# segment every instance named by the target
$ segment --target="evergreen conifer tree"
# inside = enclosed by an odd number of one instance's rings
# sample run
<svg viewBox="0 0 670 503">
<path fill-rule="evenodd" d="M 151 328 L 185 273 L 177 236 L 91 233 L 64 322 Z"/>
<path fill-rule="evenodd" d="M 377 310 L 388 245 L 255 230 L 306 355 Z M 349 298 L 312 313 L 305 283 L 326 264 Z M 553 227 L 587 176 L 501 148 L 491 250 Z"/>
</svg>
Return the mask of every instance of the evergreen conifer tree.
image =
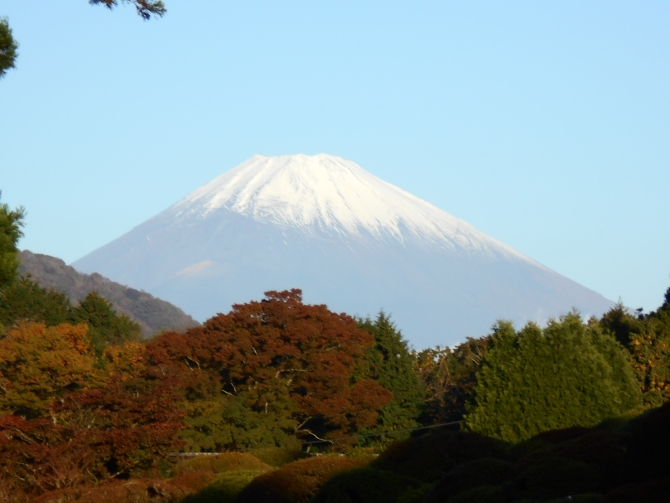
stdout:
<svg viewBox="0 0 670 503">
<path fill-rule="evenodd" d="M 418 425 L 417 420 L 425 396 L 419 375 L 414 364 L 414 356 L 410 351 L 407 342 L 388 316 L 382 310 L 374 321 L 369 318 L 362 320 L 358 320 L 358 327 L 373 335 L 375 342 L 374 346 L 368 350 L 363 364 L 367 367 L 365 371 L 367 377 L 376 380 L 380 385 L 393 393 L 393 401 L 381 408 L 378 421 L 378 429 L 388 430 L 413 428 Z"/>
<path fill-rule="evenodd" d="M 72 314 L 69 299 L 63 293 L 50 289 L 46 289 L 41 287 L 29 277 L 18 279 L 0 291 L 0 324 L 7 328 L 22 320 L 28 320 L 43 323 L 48 326 L 54 326 L 71 320 Z"/>
<path fill-rule="evenodd" d="M 601 331 L 595 323 L 584 324 L 577 313 L 572 313 L 557 320 L 550 321 L 544 330 L 530 322 L 518 334 L 509 322 L 499 322 L 494 328 L 491 347 L 485 357 L 474 390 L 474 402 L 468 409 L 465 428 L 510 442 L 525 440 L 543 431 L 574 426 L 592 426 L 606 418 L 621 415 L 641 404 L 641 396 L 622 346 L 610 335 Z"/>
<path fill-rule="evenodd" d="M 129 341 L 140 340 L 142 336 L 140 327 L 137 323 L 126 316 L 117 314 L 109 301 L 95 292 L 88 294 L 72 312 L 72 321 L 76 323 L 84 323 L 88 324 L 91 343 L 99 353 L 109 344 L 118 344 Z"/>
</svg>

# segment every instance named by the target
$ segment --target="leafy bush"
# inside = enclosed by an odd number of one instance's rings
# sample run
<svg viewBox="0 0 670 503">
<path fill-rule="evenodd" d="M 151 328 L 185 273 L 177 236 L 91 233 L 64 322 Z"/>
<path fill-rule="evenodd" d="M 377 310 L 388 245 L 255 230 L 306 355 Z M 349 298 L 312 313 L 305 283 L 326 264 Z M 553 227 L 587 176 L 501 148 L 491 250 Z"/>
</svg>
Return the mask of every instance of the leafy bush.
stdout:
<svg viewBox="0 0 670 503">
<path fill-rule="evenodd" d="M 449 503 L 508 503 L 513 500 L 511 497 L 511 492 L 507 487 L 499 486 L 484 485 L 461 493 L 449 499 Z M 444 500 L 431 499 L 431 494 L 429 494 L 425 501 L 428 503 L 436 503 L 444 501 Z"/>
<path fill-rule="evenodd" d="M 340 473 L 329 480 L 321 487 L 311 503 L 355 503 L 359 502 L 372 503 L 388 503 L 395 502 L 398 498 L 410 493 L 423 486 L 420 481 L 391 472 L 366 467 Z M 408 501 L 407 496 L 404 501 Z"/>
<path fill-rule="evenodd" d="M 211 471 L 201 470 L 197 471 L 188 471 L 180 474 L 170 480 L 170 483 L 186 491 L 192 492 L 201 490 L 210 484 L 215 479 L 216 474 Z"/>
<path fill-rule="evenodd" d="M 198 471 L 204 470 L 219 473 L 231 471 L 252 470 L 264 472 L 270 470 L 272 467 L 266 464 L 256 457 L 250 454 L 237 452 L 228 452 L 224 454 L 200 456 L 196 457 L 180 462 L 175 468 L 175 473 L 180 474 L 187 472 Z"/>
<path fill-rule="evenodd" d="M 428 434 L 420 437 L 412 438 L 392 444 L 371 466 L 381 470 L 388 470 L 427 482 L 435 482 L 452 469 L 459 464 L 481 458 L 501 458 L 505 456 L 505 447 L 502 442 L 469 432 L 442 431 Z"/>
<path fill-rule="evenodd" d="M 670 402 L 661 407 L 650 411 L 631 421 L 624 426 L 624 431 L 630 435 L 630 439 L 627 443 L 625 466 L 625 470 L 634 482 L 655 478 L 668 478 L 668 459 L 670 451 Z"/>
<path fill-rule="evenodd" d="M 629 503 L 652 502 L 662 502 L 666 501 L 670 492 L 670 478 L 663 480 L 652 480 L 634 484 L 630 484 L 616 489 L 608 493 L 603 500 L 603 503 Z"/>
<path fill-rule="evenodd" d="M 305 452 L 302 449 L 302 445 L 299 441 L 295 440 L 281 447 L 273 447 L 254 449 L 250 450 L 249 453 L 268 465 L 277 468 L 289 463 L 303 458 L 307 456 Z"/>
<path fill-rule="evenodd" d="M 254 503 L 258 502 L 271 503 L 308 503 L 324 483 L 339 473 L 366 465 L 368 461 L 366 460 L 341 457 L 321 456 L 301 460 L 290 463 L 279 469 L 262 475 L 254 479 L 240 494 L 238 498 L 238 503 Z"/>
<path fill-rule="evenodd" d="M 182 503 L 231 503 L 235 502 L 240 492 L 254 479 L 266 472 L 262 470 L 239 470 L 220 473 L 212 483 L 198 492 L 185 498 Z"/>
<path fill-rule="evenodd" d="M 440 479 L 430 491 L 430 501 L 446 501 L 453 496 L 485 485 L 499 485 L 505 483 L 516 475 L 514 467 L 509 461 L 493 458 L 483 458 L 457 466 Z"/>
<path fill-rule="evenodd" d="M 600 478 L 596 469 L 583 463 L 556 457 L 544 460 L 529 467 L 515 479 L 514 486 L 524 488 L 516 492 L 518 499 L 526 498 L 545 501 L 554 498 L 566 497 L 572 495 L 592 492 L 600 490 Z"/>
</svg>

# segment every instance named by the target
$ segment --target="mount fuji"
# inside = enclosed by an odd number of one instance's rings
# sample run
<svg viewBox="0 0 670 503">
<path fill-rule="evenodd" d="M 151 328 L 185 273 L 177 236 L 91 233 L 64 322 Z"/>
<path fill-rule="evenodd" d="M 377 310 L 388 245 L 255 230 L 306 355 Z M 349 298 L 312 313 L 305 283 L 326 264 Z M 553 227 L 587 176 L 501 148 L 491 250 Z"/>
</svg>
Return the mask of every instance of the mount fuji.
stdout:
<svg viewBox="0 0 670 503">
<path fill-rule="evenodd" d="M 331 309 L 364 316 L 386 311 L 415 347 L 454 345 L 468 336 L 483 336 L 500 317 L 520 324 L 530 320 L 541 322 L 577 307 L 584 315 L 600 315 L 614 303 L 551 270 L 440 209 L 368 173 L 352 161 L 323 154 L 312 156 L 299 155 L 268 157 L 257 155 L 193 192 L 163 212 L 72 264 L 78 271 L 95 272 L 170 301 L 200 320 L 228 311 L 232 304 L 261 298 L 264 291 L 301 288 L 306 302 L 327 304 Z"/>
</svg>

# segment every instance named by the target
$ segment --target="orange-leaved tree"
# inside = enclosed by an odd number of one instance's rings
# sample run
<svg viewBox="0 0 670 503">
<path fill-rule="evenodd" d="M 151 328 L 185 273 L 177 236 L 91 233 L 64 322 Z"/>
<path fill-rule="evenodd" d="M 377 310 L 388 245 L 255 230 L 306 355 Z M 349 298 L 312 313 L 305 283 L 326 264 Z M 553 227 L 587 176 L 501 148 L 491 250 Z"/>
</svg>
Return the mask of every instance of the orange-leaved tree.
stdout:
<svg viewBox="0 0 670 503">
<path fill-rule="evenodd" d="M 144 346 L 136 342 L 110 347 L 97 359 L 91 346 L 87 326 L 64 324 L 50 328 L 38 323 L 23 323 L 8 331 L 0 342 L 0 486 L 10 488 L 13 495 L 24 493 L 28 496 L 74 486 L 96 484 L 109 479 L 147 473 L 157 474 L 157 464 L 169 452 L 182 447 L 176 436 L 181 427 L 182 412 L 176 408 L 175 381 L 145 364 Z"/>
<path fill-rule="evenodd" d="M 300 290 L 289 291 L 266 292 L 264 301 L 235 305 L 228 315 L 221 314 L 185 334 L 169 333 L 161 335 L 149 344 L 148 355 L 151 362 L 163 371 L 178 374 L 185 386 L 189 418 L 184 436 L 191 448 L 216 449 L 278 444 L 291 438 L 310 440 L 349 435 L 361 428 L 375 425 L 380 408 L 392 400 L 393 395 L 374 380 L 354 378 L 357 362 L 374 343 L 373 337 L 356 326 L 355 320 L 348 315 L 333 313 L 324 305 L 303 304 Z"/>
<path fill-rule="evenodd" d="M 0 413 L 22 415 L 30 418 L 44 416 L 52 401 L 64 395 L 65 391 L 101 385 L 100 374 L 95 367 L 95 357 L 89 343 L 87 326 L 64 324 L 52 327 L 48 327 L 41 323 L 20 323 L 15 329 L 10 329 L 0 341 Z"/>
</svg>

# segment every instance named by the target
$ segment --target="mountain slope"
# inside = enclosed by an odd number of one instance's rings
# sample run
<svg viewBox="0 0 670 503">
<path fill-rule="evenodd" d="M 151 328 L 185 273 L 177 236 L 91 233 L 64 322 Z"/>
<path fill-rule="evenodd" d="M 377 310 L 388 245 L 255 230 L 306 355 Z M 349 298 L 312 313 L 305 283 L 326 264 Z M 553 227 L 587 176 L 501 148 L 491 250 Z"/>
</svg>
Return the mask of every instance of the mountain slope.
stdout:
<svg viewBox="0 0 670 503">
<path fill-rule="evenodd" d="M 73 264 L 78 269 L 89 272 L 97 271 L 117 281 L 145 289 L 184 308 L 202 320 L 220 311 L 227 311 L 232 303 L 261 298 L 263 291 L 302 287 L 307 302 L 326 303 L 333 309 L 365 316 L 386 309 L 415 346 L 452 344 L 466 337 L 484 334 L 495 320 L 502 317 L 520 323 L 530 320 L 542 321 L 576 307 L 586 314 L 601 314 L 613 303 L 478 231 L 463 221 L 370 174 L 351 161 L 323 154 L 315 156 L 254 157 L 185 197 L 177 204 Z"/>
<path fill-rule="evenodd" d="M 90 275 L 77 272 L 74 268 L 66 265 L 61 259 L 24 250 L 20 254 L 21 263 L 19 270 L 23 276 L 29 275 L 44 288 L 52 288 L 67 295 L 74 304 L 84 299 L 88 293 L 95 291 L 111 302 L 115 310 L 139 322 L 145 337 L 164 329 L 183 329 L 197 326 L 198 322 L 175 306 L 144 292 L 115 283 L 96 273 Z"/>
</svg>

